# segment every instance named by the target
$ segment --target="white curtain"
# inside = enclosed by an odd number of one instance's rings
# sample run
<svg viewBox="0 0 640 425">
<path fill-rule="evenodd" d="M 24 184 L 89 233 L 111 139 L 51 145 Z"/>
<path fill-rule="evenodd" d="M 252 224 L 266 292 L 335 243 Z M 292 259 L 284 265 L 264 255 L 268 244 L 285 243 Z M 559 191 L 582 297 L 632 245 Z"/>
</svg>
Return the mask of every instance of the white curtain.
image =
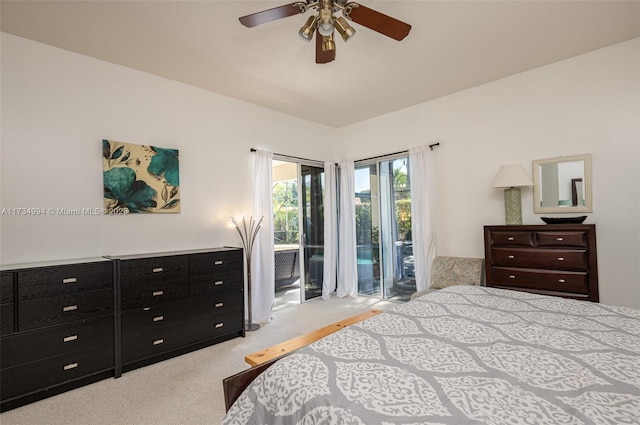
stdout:
<svg viewBox="0 0 640 425">
<path fill-rule="evenodd" d="M 409 150 L 410 169 L 409 174 L 412 196 L 411 209 L 413 253 L 416 282 L 416 290 L 421 291 L 428 288 L 430 279 L 432 262 L 436 255 L 436 225 L 435 221 L 436 191 L 435 170 L 433 154 L 427 146 L 414 148 Z"/>
<path fill-rule="evenodd" d="M 338 297 L 344 297 L 346 296 L 357 297 L 358 293 L 357 276 L 357 261 L 356 240 L 355 217 L 355 172 L 353 160 L 350 162 L 341 162 L 339 165 L 340 174 L 339 209 L 338 233 L 339 231 L 338 272 L 337 289 L 336 293 Z"/>
<path fill-rule="evenodd" d="M 264 323 L 273 319 L 272 308 L 275 298 L 275 276 L 274 253 L 273 214 L 272 191 L 272 165 L 273 153 L 264 151 L 258 150 L 255 152 L 254 203 L 254 218 L 258 220 L 263 217 L 262 226 L 257 235 L 252 254 L 252 299 L 247 301 L 252 305 L 253 323 Z"/>
<path fill-rule="evenodd" d="M 324 254 L 323 275 L 322 298 L 326 300 L 329 299 L 331 294 L 335 292 L 336 288 L 336 270 L 338 246 L 337 245 L 337 195 L 336 197 L 337 188 L 336 167 L 334 163 L 329 162 L 325 162 L 324 167 L 325 180 L 324 197 Z"/>
</svg>

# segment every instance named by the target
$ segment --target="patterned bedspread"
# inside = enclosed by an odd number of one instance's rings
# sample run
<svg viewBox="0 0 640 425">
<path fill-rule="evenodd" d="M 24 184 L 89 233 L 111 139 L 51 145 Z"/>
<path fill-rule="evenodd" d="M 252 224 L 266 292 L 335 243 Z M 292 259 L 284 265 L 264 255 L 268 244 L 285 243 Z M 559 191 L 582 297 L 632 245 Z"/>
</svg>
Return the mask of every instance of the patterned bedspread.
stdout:
<svg viewBox="0 0 640 425">
<path fill-rule="evenodd" d="M 223 424 L 301 424 L 351 425 L 502 424 L 556 425 L 561 424 L 640 424 L 640 310 L 475 286 L 459 286 L 436 291 L 333 334 L 277 362 L 253 382 L 230 409 Z"/>
</svg>

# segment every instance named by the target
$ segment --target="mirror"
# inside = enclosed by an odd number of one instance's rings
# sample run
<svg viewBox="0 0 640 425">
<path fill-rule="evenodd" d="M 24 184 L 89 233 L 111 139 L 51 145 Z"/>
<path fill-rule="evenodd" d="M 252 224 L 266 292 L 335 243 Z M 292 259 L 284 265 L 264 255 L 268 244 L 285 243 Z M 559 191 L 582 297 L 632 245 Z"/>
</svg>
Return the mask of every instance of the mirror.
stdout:
<svg viewBox="0 0 640 425">
<path fill-rule="evenodd" d="M 559 213 L 592 212 L 591 169 L 591 155 L 579 155 L 577 156 L 565 157 L 537 160 L 533 160 L 534 200 L 534 213 Z"/>
</svg>

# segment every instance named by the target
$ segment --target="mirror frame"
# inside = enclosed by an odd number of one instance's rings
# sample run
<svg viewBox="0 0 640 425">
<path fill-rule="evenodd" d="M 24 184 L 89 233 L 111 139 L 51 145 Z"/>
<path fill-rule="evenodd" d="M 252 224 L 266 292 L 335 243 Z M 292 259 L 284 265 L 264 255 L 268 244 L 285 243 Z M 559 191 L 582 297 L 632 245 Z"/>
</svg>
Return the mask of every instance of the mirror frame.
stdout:
<svg viewBox="0 0 640 425">
<path fill-rule="evenodd" d="M 533 193 L 534 191 L 534 213 L 565 213 L 588 212 L 592 212 L 592 195 L 591 172 L 591 154 L 573 156 L 536 160 L 532 161 L 532 172 L 534 184 Z M 573 162 L 576 161 L 584 161 L 584 174 L 583 180 L 585 196 L 585 206 L 540 207 L 541 191 L 540 170 L 543 165 L 568 162 Z"/>
</svg>

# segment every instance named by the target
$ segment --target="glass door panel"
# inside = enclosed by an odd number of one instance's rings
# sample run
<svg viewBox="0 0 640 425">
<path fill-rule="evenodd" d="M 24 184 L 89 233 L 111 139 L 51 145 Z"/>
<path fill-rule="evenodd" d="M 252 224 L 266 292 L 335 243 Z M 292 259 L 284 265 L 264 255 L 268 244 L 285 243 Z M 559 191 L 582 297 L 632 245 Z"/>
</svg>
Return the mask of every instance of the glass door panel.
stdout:
<svg viewBox="0 0 640 425">
<path fill-rule="evenodd" d="M 301 219 L 300 223 L 301 233 L 301 254 L 304 266 L 302 291 L 301 296 L 303 301 L 320 296 L 322 291 L 324 256 L 324 209 L 323 205 L 324 183 L 324 168 L 300 164 L 300 175 L 299 194 L 301 209 Z"/>
<path fill-rule="evenodd" d="M 408 173 L 409 162 L 407 156 L 364 165 L 356 166 L 355 174 L 356 190 L 356 232 L 358 255 L 358 286 L 360 294 L 373 295 L 389 298 L 408 299 L 415 290 L 415 279 L 413 267 L 411 232 L 411 194 Z"/>
<path fill-rule="evenodd" d="M 415 277 L 413 267 L 411 224 L 411 194 L 408 170 L 408 157 L 379 162 L 381 211 L 383 232 L 382 243 L 382 252 L 384 276 L 383 281 L 383 297 L 388 298 L 408 298 L 412 292 L 415 292 Z"/>
<path fill-rule="evenodd" d="M 357 263 L 358 281 L 358 293 L 368 295 L 380 295 L 380 246 L 379 242 L 380 230 L 380 223 L 377 169 L 377 164 L 372 164 L 355 168 L 355 176 L 356 200 L 355 205 L 356 227 Z"/>
<path fill-rule="evenodd" d="M 294 304 L 299 304 L 301 299 L 300 292 L 300 233 L 299 226 L 300 222 L 298 188 L 298 163 L 283 161 L 274 161 L 272 171 L 273 187 L 272 185 L 273 205 L 274 251 L 275 291 L 274 311 Z"/>
</svg>

